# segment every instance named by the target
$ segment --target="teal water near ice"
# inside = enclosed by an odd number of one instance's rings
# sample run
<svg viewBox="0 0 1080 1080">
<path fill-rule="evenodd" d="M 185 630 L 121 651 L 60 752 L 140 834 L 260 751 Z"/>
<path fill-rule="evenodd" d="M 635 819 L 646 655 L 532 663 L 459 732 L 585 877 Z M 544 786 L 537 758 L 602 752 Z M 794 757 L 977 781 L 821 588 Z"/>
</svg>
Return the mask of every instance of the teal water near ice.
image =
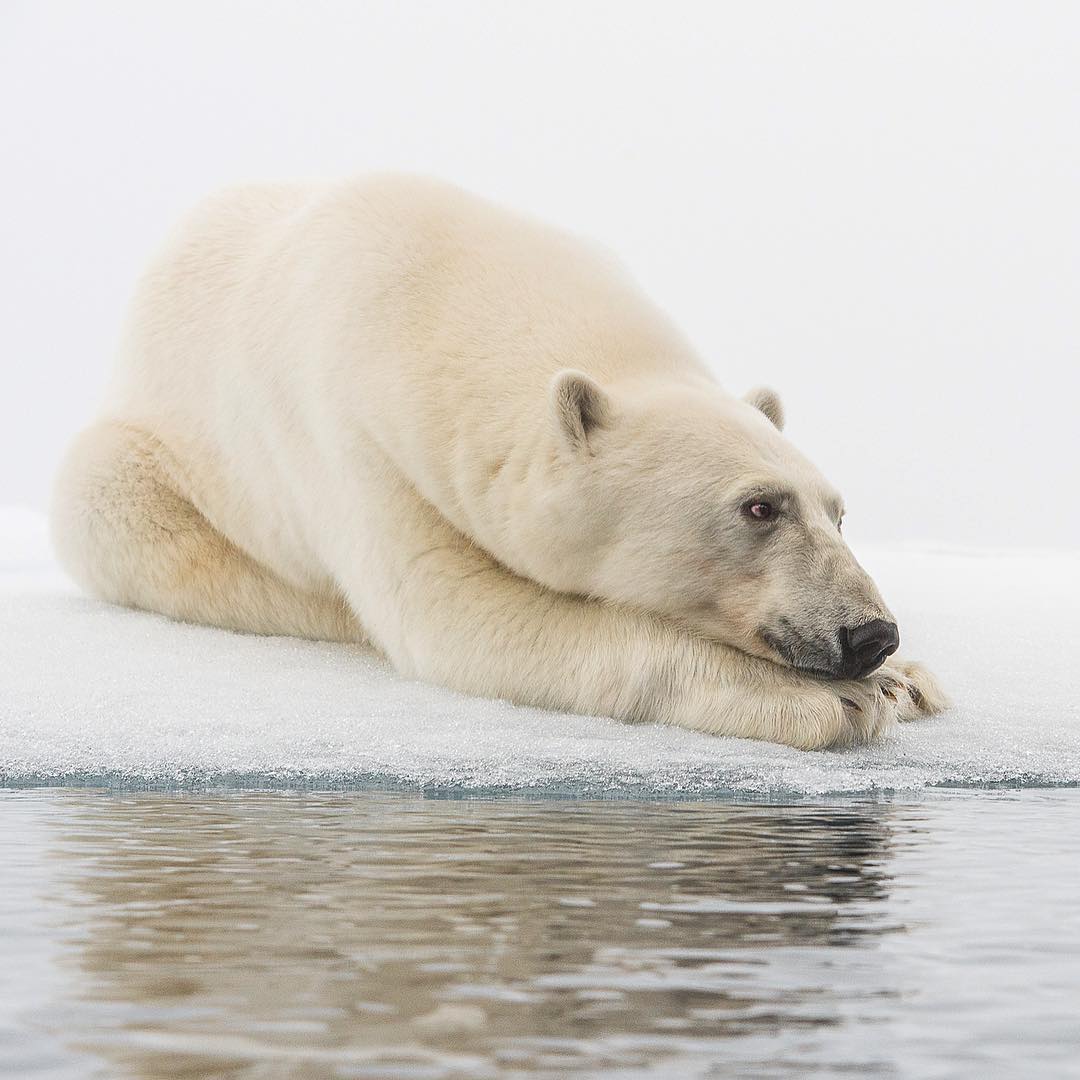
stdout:
<svg viewBox="0 0 1080 1080">
<path fill-rule="evenodd" d="M 449 1078 L 544 1077 L 1069 1077 L 1080 1072 L 1080 790 L 930 791 L 900 796 L 762 801 L 591 801 L 519 798 L 427 798 L 415 792 L 104 792 L 86 789 L 0 791 L 0 1076 L 16 1078 L 345 1077 Z"/>
</svg>

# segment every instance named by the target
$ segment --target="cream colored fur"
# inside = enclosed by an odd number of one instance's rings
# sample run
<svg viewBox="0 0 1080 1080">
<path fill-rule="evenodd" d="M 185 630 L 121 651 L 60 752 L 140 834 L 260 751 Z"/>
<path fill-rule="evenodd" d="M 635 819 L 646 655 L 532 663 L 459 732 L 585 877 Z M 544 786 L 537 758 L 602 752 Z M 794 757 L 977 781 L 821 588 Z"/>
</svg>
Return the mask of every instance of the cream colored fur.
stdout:
<svg viewBox="0 0 1080 1080">
<path fill-rule="evenodd" d="M 682 338 L 610 260 L 579 241 L 434 181 L 377 176 L 328 186 L 261 186 L 231 191 L 209 201 L 181 226 L 140 286 L 104 416 L 74 444 L 57 483 L 53 519 L 58 552 L 77 581 L 109 600 L 236 630 L 371 643 L 403 673 L 467 692 L 550 708 L 656 722 L 813 748 L 875 739 L 894 721 L 939 709 L 944 702 L 932 678 L 918 665 L 891 663 L 863 681 L 827 681 L 796 670 L 770 646 L 762 626 L 784 624 L 809 642 L 826 641 L 838 626 L 888 614 L 837 533 L 839 498 L 778 431 L 783 411 L 768 391 L 744 403 L 722 392 Z M 741 510 L 747 494 L 759 490 L 776 493 L 783 518 L 765 538 Z"/>
</svg>

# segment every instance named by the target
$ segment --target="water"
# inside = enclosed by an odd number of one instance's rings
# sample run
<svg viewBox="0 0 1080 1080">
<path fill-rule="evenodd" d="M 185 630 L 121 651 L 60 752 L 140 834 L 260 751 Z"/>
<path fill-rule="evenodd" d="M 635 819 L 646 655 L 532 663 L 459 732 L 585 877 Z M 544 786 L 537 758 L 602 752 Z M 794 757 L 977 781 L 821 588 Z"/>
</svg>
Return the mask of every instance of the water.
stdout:
<svg viewBox="0 0 1080 1080">
<path fill-rule="evenodd" d="M 485 1079 L 491 1077 L 1066 1077 L 1080 1074 L 1080 789 L 963 790 L 775 803 L 748 801 L 653 802 L 505 798 L 441 799 L 401 791 L 142 793 L 39 789 L 0 792 L 0 1075 L 15 1077 L 397 1077 Z"/>
</svg>

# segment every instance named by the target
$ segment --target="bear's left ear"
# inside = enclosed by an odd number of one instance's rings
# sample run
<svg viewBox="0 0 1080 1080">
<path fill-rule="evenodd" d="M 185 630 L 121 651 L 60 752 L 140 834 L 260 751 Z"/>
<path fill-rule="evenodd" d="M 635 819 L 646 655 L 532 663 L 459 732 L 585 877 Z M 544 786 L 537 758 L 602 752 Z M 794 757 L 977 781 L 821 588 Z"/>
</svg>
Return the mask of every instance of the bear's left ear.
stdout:
<svg viewBox="0 0 1080 1080">
<path fill-rule="evenodd" d="M 757 409 L 766 416 L 779 431 L 783 429 L 785 417 L 783 407 L 779 397 L 776 392 L 768 388 L 763 387 L 752 390 L 744 397 L 744 401 Z"/>
<path fill-rule="evenodd" d="M 590 434 L 596 429 L 608 426 L 613 420 L 614 408 L 608 395 L 596 381 L 584 373 L 573 369 L 564 369 L 554 376 L 550 385 L 550 402 L 557 428 L 569 444 L 576 450 L 587 448 Z"/>
</svg>

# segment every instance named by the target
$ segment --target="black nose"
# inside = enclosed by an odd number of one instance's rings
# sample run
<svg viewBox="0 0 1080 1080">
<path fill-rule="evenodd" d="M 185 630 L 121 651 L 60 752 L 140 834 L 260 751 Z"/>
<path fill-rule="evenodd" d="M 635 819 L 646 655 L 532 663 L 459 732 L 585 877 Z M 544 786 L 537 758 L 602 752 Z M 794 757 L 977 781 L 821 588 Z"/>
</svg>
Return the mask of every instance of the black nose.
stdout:
<svg viewBox="0 0 1080 1080">
<path fill-rule="evenodd" d="M 899 637 L 897 625 L 879 618 L 851 628 L 843 628 L 840 633 L 845 665 L 849 677 L 861 678 L 879 667 L 887 657 L 896 651 L 899 645 Z"/>
</svg>

